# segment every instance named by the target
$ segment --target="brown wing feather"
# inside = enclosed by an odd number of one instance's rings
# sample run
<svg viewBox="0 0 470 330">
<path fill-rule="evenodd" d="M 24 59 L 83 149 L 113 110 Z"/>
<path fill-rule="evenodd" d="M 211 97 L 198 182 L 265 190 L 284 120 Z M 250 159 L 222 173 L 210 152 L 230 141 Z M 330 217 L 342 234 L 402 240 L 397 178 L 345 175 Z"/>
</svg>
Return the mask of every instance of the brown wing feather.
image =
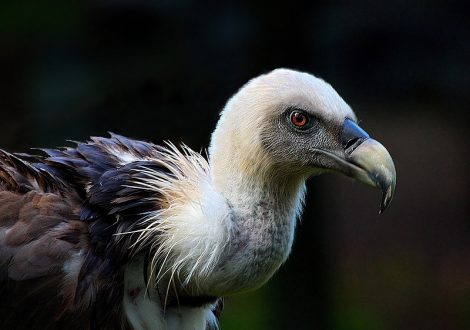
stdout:
<svg viewBox="0 0 470 330">
<path fill-rule="evenodd" d="M 36 329 L 40 323 L 41 327 L 57 326 L 62 322 L 55 322 L 69 317 L 75 308 L 74 301 L 76 286 L 76 279 L 71 270 L 67 273 L 67 268 L 71 262 L 80 263 L 76 256 L 87 249 L 87 225 L 79 221 L 67 201 L 54 194 L 31 191 L 25 194 L 6 191 L 0 191 L 0 307 L 0 329 L 25 329 L 33 325 Z M 70 309 L 69 313 L 63 312 Z"/>
<path fill-rule="evenodd" d="M 73 190 L 67 190 L 67 186 L 58 179 L 19 158 L 0 150 L 0 329 L 73 329 L 110 328 L 117 329 L 126 327 L 126 323 L 119 319 L 120 312 L 117 308 L 101 320 L 97 319 L 95 313 L 97 302 L 113 296 L 113 290 L 119 292 L 119 286 L 112 276 L 105 281 L 100 268 L 107 263 L 94 257 L 90 247 L 89 224 L 79 219 L 80 208 L 83 202 Z M 94 265 L 89 265 L 90 260 L 96 261 L 96 272 Z M 78 283 L 87 283 L 86 287 L 80 287 Z"/>
<path fill-rule="evenodd" d="M 116 233 L 139 229 L 142 224 L 142 214 L 158 209 L 156 193 L 130 184 L 143 174 L 141 168 L 150 168 L 155 171 L 168 172 L 155 158 L 160 157 L 159 147 L 146 142 L 132 140 L 112 133 L 111 138 L 94 138 L 85 143 L 78 143 L 75 147 L 59 149 L 44 149 L 45 157 L 20 154 L 10 154 L 0 149 L 0 329 L 129 329 L 123 310 L 124 271 L 126 263 L 134 256 L 134 249 L 130 249 L 138 235 L 117 236 Z M 146 249 L 155 248 L 154 242 L 150 242 Z M 142 276 L 149 276 L 142 270 Z"/>
</svg>

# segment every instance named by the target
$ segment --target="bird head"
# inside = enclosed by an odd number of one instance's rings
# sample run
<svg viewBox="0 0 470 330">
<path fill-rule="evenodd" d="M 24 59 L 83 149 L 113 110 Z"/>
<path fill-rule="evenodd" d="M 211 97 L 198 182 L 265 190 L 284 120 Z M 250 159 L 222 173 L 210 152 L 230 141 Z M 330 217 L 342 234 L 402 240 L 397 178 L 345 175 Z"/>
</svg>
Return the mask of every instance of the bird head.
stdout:
<svg viewBox="0 0 470 330">
<path fill-rule="evenodd" d="M 303 180 L 310 176 L 330 171 L 344 174 L 366 184 L 380 189 L 383 193 L 380 212 L 384 211 L 392 200 L 396 182 L 396 174 L 394 164 L 390 155 L 383 145 L 372 138 L 358 125 L 356 116 L 349 106 L 328 83 L 310 74 L 286 69 L 278 69 L 250 80 L 230 99 L 222 112 L 221 117 L 212 137 L 210 152 L 210 159 L 216 185 L 222 186 L 225 191 L 229 190 L 233 177 L 240 173 L 241 177 L 256 181 L 277 180 L 285 182 Z M 231 176 L 230 180 L 226 174 L 228 169 Z"/>
</svg>

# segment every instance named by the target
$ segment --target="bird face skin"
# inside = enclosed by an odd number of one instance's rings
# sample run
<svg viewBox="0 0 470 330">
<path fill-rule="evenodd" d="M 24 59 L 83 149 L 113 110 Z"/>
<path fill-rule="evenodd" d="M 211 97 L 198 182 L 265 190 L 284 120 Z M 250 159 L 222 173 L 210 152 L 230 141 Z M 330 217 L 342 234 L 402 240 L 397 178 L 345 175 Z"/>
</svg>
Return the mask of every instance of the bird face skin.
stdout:
<svg viewBox="0 0 470 330">
<path fill-rule="evenodd" d="M 267 151 L 279 162 L 279 166 L 285 169 L 290 167 L 292 171 L 300 174 L 315 175 L 327 171 L 332 171 L 344 174 L 368 185 L 381 189 L 383 194 L 380 212 L 384 211 L 390 203 L 395 189 L 396 179 L 394 164 L 387 150 L 378 142 L 373 139 L 352 119 L 346 117 L 340 127 L 334 122 L 327 122 L 315 115 L 315 111 L 300 109 L 296 107 L 289 107 L 281 115 L 274 124 L 274 132 L 268 130 L 263 139 L 263 143 Z"/>
</svg>

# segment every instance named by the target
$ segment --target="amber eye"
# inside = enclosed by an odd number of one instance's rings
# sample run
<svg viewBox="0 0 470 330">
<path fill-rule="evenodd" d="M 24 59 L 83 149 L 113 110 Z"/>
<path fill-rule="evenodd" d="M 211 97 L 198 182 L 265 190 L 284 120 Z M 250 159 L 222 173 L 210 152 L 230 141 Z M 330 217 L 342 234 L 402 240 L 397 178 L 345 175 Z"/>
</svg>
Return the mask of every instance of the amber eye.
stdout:
<svg viewBox="0 0 470 330">
<path fill-rule="evenodd" d="M 291 112 L 290 119 L 292 123 L 292 124 L 299 128 L 303 128 L 309 123 L 309 119 L 308 115 L 298 111 Z"/>
</svg>

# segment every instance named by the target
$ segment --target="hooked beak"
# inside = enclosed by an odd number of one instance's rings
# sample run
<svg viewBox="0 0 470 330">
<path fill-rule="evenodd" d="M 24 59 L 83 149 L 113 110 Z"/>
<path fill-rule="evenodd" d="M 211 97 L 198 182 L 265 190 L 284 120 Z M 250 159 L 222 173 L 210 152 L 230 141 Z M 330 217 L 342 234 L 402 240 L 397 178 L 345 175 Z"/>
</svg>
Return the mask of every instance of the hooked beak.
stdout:
<svg viewBox="0 0 470 330">
<path fill-rule="evenodd" d="M 385 147 L 374 139 L 370 138 L 368 134 L 353 121 L 349 119 L 345 119 L 343 126 L 341 138 L 344 151 L 344 159 L 339 157 L 334 157 L 339 171 L 370 186 L 378 188 L 382 191 L 382 200 L 379 214 L 385 211 L 393 199 L 396 183 L 396 173 L 394 164 L 392 159 Z"/>
</svg>

